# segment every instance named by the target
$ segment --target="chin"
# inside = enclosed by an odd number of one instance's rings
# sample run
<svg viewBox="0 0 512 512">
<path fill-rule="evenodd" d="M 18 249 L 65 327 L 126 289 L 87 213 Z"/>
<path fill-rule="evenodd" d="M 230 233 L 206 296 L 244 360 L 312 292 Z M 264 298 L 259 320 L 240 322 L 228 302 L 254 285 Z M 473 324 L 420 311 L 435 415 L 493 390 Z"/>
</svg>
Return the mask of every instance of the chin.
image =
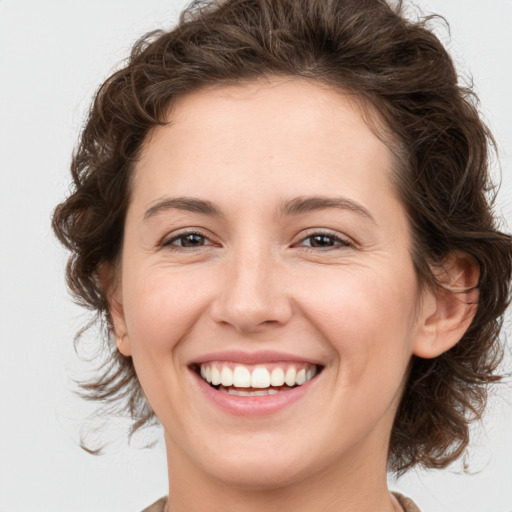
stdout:
<svg viewBox="0 0 512 512">
<path fill-rule="evenodd" d="M 206 474 L 225 485 L 246 490 L 269 490 L 283 488 L 303 479 L 311 462 L 307 458 L 307 453 L 300 453 L 296 450 L 291 450 L 282 442 L 277 439 L 269 439 L 267 434 L 265 441 L 258 436 L 249 436 L 253 442 L 248 446 L 248 439 L 237 441 L 235 436 L 229 443 L 210 443 L 209 449 L 195 454 L 195 461 L 191 462 Z M 212 445 L 218 448 L 212 450 Z"/>
<path fill-rule="evenodd" d="M 244 490 L 261 491 L 268 491 L 281 489 L 292 485 L 301 481 L 304 477 L 303 473 L 304 469 L 296 466 L 296 464 L 284 461 L 268 460 L 253 461 L 244 456 L 244 460 L 231 461 L 218 465 L 214 468 L 210 468 L 212 476 L 221 481 L 226 485 Z"/>
</svg>

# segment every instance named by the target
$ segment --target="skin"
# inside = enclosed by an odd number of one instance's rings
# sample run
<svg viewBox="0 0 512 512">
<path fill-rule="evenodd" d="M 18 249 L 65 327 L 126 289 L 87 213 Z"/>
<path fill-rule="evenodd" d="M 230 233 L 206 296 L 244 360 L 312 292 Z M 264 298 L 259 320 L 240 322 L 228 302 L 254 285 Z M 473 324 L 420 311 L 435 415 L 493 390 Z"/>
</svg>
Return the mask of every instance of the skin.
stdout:
<svg viewBox="0 0 512 512">
<path fill-rule="evenodd" d="M 411 240 L 406 215 L 391 182 L 394 160 L 389 150 L 365 123 L 355 104 L 345 95 L 303 80 L 278 78 L 266 82 L 210 88 L 178 99 L 169 115 L 173 123 L 153 129 L 135 167 L 121 260 L 109 297 L 119 351 L 133 358 L 139 380 L 152 407 L 164 427 L 169 469 L 170 508 L 173 512 L 209 510 L 267 511 L 393 511 L 398 505 L 387 489 L 386 466 L 390 433 L 412 354 L 433 358 L 457 342 L 471 319 L 467 309 L 446 295 L 421 288 L 410 255 Z M 207 352 L 235 349 L 249 353 L 272 349 L 322 364 L 323 370 L 301 399 L 271 415 L 238 417 L 222 411 L 199 392 L 190 365 Z M 283 203 L 312 196 L 343 199 L 342 207 L 321 207 L 297 213 L 281 211 Z M 463 255 L 454 255 L 446 272 L 446 283 L 463 286 L 476 274 Z M 213 203 L 219 214 L 188 211 L 168 199 L 187 197 Z M 326 246 L 313 246 L 318 233 L 324 234 Z M 187 247 L 189 231 L 197 233 L 194 246 Z"/>
</svg>

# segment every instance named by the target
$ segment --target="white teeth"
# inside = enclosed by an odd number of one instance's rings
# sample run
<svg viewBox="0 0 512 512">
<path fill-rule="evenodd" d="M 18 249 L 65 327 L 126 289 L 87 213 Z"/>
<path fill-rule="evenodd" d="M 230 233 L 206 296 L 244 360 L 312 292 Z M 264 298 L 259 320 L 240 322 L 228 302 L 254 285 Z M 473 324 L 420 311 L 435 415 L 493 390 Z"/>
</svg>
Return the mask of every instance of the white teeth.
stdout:
<svg viewBox="0 0 512 512">
<path fill-rule="evenodd" d="M 232 386 L 233 384 L 233 373 L 229 367 L 225 366 L 222 369 L 220 376 L 221 380 L 221 384 L 226 387 Z"/>
<path fill-rule="evenodd" d="M 256 367 L 253 371 L 251 377 L 251 387 L 256 388 L 267 388 L 271 385 L 270 375 L 267 369 L 262 367 Z"/>
<path fill-rule="evenodd" d="M 262 389 L 258 391 L 253 391 L 251 394 L 251 396 L 264 396 L 269 394 L 269 390 L 267 389 Z"/>
<path fill-rule="evenodd" d="M 234 387 L 247 388 L 251 387 L 251 373 L 246 367 L 242 366 L 236 366 L 234 370 L 233 379 L 233 383 Z"/>
<path fill-rule="evenodd" d="M 272 370 L 271 377 L 271 385 L 276 387 L 281 386 L 283 385 L 285 381 L 285 377 L 284 372 L 282 368 L 277 367 Z"/>
<path fill-rule="evenodd" d="M 237 389 L 231 387 L 229 388 L 225 388 L 221 387 L 219 390 L 226 393 L 233 395 L 240 396 L 260 396 L 273 395 L 279 393 L 280 391 L 271 388 L 258 390 L 254 391 L 248 391 Z M 286 388 L 289 389 L 291 388 Z"/>
<path fill-rule="evenodd" d="M 229 388 L 227 391 L 228 394 L 240 396 L 250 396 L 250 392 L 246 391 L 238 390 L 233 388 Z M 224 392 L 226 392 L 225 390 Z"/>
<path fill-rule="evenodd" d="M 316 374 L 316 366 L 311 366 L 306 372 L 306 380 L 308 381 L 312 379 Z"/>
<path fill-rule="evenodd" d="M 285 384 L 288 390 L 295 386 L 301 386 L 313 378 L 317 372 L 317 367 L 314 365 L 295 364 L 285 363 L 284 368 L 280 366 L 274 366 L 271 371 L 264 366 L 249 367 L 239 364 L 234 367 L 229 363 L 215 362 L 217 363 L 204 363 L 200 365 L 200 374 L 203 379 L 214 386 L 221 386 L 226 388 L 225 392 L 233 394 L 242 394 L 241 396 L 259 396 L 257 391 L 253 390 L 246 392 L 238 388 L 249 388 L 265 390 L 264 394 L 273 394 L 280 391 L 271 388 L 271 387 L 284 389 Z M 237 388 L 236 390 L 227 389 L 232 387 Z M 245 395 L 242 393 L 249 393 Z"/>
<path fill-rule="evenodd" d="M 296 379 L 296 369 L 292 366 L 290 366 L 287 371 L 285 377 L 285 381 L 286 385 L 291 386 L 295 385 Z"/>
<path fill-rule="evenodd" d="M 301 385 L 305 383 L 306 381 L 306 370 L 304 369 L 302 369 L 298 371 L 296 375 L 296 383 L 297 385 Z"/>
<path fill-rule="evenodd" d="M 219 385 L 221 382 L 221 376 L 220 372 L 217 367 L 218 366 L 213 365 L 212 367 L 211 374 L 211 384 L 214 385 Z"/>
</svg>

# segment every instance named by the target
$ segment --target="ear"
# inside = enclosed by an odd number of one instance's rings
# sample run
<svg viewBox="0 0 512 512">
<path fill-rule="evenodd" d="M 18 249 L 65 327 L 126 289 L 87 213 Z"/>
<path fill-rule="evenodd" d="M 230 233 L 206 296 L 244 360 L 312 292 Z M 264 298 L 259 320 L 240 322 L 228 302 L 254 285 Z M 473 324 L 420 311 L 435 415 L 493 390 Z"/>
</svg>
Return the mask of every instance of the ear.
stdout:
<svg viewBox="0 0 512 512">
<path fill-rule="evenodd" d="M 122 295 L 121 280 L 115 268 L 111 265 L 102 265 L 98 272 L 98 278 L 107 298 L 109 312 L 112 323 L 112 328 L 118 350 L 123 356 L 131 356 L 131 349 L 129 341 L 122 300 Z"/>
<path fill-rule="evenodd" d="M 449 255 L 441 265 L 432 270 L 439 286 L 434 290 L 426 290 L 421 307 L 419 332 L 414 344 L 413 352 L 416 356 L 424 358 L 434 358 L 453 347 L 462 337 L 471 324 L 477 309 L 479 294 L 478 290 L 479 270 L 477 262 L 470 255 L 456 251 Z"/>
</svg>

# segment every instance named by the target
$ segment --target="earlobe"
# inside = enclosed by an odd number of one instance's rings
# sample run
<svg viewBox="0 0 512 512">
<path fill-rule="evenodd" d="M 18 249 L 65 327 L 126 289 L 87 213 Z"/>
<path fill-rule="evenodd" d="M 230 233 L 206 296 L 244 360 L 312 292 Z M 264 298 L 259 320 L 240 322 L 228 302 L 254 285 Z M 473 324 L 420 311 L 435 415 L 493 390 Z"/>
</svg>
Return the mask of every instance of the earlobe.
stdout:
<svg viewBox="0 0 512 512">
<path fill-rule="evenodd" d="M 122 302 L 122 292 L 119 278 L 115 276 L 115 270 L 109 265 L 103 265 L 98 272 L 98 278 L 106 295 L 110 317 L 112 324 L 112 329 L 115 339 L 116 345 L 120 353 L 125 356 L 131 356 L 131 349 L 125 319 L 124 310 Z"/>
<path fill-rule="evenodd" d="M 116 346 L 121 354 L 125 356 L 131 356 L 131 349 L 124 316 L 124 312 L 122 304 L 113 294 L 108 299 L 110 315 L 113 323 L 113 333 L 115 337 Z"/>
<path fill-rule="evenodd" d="M 470 256 L 459 251 L 455 251 L 449 255 L 441 266 L 433 269 L 438 285 L 437 289 L 427 291 L 422 306 L 423 317 L 420 321 L 419 332 L 415 342 L 413 352 L 416 356 L 424 358 L 433 358 L 452 348 L 462 337 L 469 327 L 476 312 L 479 294 L 478 290 L 479 270 L 477 262 Z"/>
<path fill-rule="evenodd" d="M 127 334 L 126 334 L 122 336 L 115 336 L 116 345 L 119 351 L 122 355 L 127 357 L 132 355 L 131 353 L 131 349 L 128 338 Z"/>
</svg>

